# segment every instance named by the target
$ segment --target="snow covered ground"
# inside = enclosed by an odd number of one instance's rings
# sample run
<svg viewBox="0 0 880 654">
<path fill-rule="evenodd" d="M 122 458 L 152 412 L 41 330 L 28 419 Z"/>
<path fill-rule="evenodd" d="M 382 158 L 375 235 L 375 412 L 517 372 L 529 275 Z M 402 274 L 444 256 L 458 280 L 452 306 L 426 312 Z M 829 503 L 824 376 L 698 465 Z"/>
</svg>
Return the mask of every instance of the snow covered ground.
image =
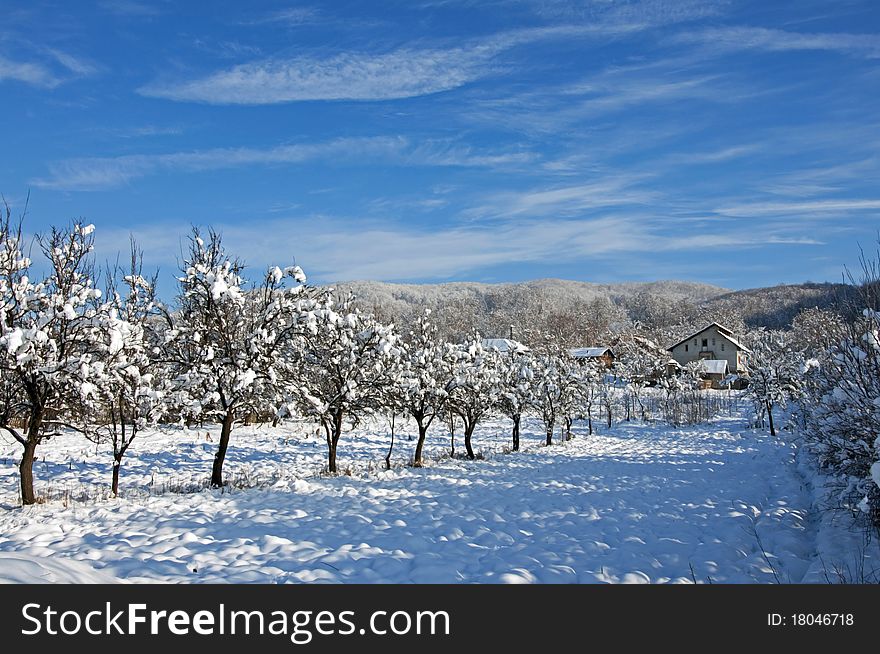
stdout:
<svg viewBox="0 0 880 654">
<path fill-rule="evenodd" d="M 0 581 L 331 582 L 639 582 L 822 582 L 832 566 L 853 566 L 858 537 L 846 541 L 846 527 L 815 512 L 816 492 L 809 467 L 798 463 L 795 447 L 763 432 L 743 429 L 744 420 L 734 415 L 699 427 L 674 429 L 664 424 L 622 423 L 589 437 L 578 423 L 575 440 L 548 448 L 541 446 L 541 426 L 535 421 L 524 422 L 524 452 L 507 454 L 508 424 L 500 419 L 480 427 L 474 442 L 486 458 L 474 461 L 448 457 L 448 434 L 439 427 L 429 438 L 427 467 L 417 470 L 404 465 L 414 445 L 404 437 L 395 446 L 394 468 L 383 471 L 388 425 L 362 426 L 340 444 L 340 468 L 348 472 L 335 477 L 321 475 L 326 445 L 305 425 L 236 428 L 227 464 L 227 478 L 242 488 L 193 492 L 208 476 L 216 444 L 205 440 L 205 432 L 175 430 L 147 435 L 135 444 L 122 471 L 122 499 L 107 498 L 110 454 L 70 434 L 44 447 L 35 469 L 39 492 L 52 498 L 47 503 L 23 509 L 17 507 L 17 448 L 11 443 L 0 444 Z M 870 550 L 867 565 L 877 567 L 880 558 Z"/>
</svg>

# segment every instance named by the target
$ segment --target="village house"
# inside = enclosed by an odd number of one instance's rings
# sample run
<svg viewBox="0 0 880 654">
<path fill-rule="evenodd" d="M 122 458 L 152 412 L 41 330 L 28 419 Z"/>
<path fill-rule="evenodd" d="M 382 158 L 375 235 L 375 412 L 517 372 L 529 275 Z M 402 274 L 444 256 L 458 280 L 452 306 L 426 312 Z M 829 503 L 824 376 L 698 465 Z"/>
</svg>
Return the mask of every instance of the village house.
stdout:
<svg viewBox="0 0 880 654">
<path fill-rule="evenodd" d="M 616 358 L 614 351 L 610 347 L 602 346 L 594 347 L 577 348 L 569 350 L 570 355 L 574 358 L 580 361 L 600 361 L 608 370 L 612 367 Z"/>
<path fill-rule="evenodd" d="M 674 360 L 682 366 L 695 361 L 701 361 L 726 362 L 726 367 L 729 372 L 735 374 L 741 374 L 746 372 L 746 364 L 747 358 L 751 351 L 736 338 L 732 331 L 717 323 L 713 323 L 668 348 Z M 709 366 L 716 373 L 722 367 L 720 363 L 714 363 Z"/>
</svg>

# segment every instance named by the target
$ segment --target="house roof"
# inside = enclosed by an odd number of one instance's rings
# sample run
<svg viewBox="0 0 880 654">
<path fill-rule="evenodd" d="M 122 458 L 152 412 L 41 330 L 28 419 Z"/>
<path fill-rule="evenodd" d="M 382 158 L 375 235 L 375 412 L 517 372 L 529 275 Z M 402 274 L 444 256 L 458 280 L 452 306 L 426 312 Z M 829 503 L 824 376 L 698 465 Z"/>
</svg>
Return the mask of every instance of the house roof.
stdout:
<svg viewBox="0 0 880 654">
<path fill-rule="evenodd" d="M 614 354 L 610 347 L 604 346 L 594 347 L 576 348 L 569 350 L 570 355 L 575 358 L 596 358 L 604 356 L 607 353 L 614 357 Z"/>
<path fill-rule="evenodd" d="M 698 336 L 709 329 L 714 327 L 729 341 L 740 349 L 750 353 L 752 351 L 736 339 L 731 330 L 716 322 L 713 322 L 700 330 L 682 339 L 668 348 L 666 348 L 670 351 L 682 344 Z"/>
<path fill-rule="evenodd" d="M 529 348 L 521 343 L 513 340 L 501 338 L 482 339 L 482 346 L 487 349 L 493 349 L 502 353 L 513 352 L 528 352 Z"/>
<path fill-rule="evenodd" d="M 700 361 L 700 367 L 702 372 L 708 374 L 726 375 L 728 372 L 728 362 L 725 360 L 717 360 L 705 359 Z"/>
</svg>

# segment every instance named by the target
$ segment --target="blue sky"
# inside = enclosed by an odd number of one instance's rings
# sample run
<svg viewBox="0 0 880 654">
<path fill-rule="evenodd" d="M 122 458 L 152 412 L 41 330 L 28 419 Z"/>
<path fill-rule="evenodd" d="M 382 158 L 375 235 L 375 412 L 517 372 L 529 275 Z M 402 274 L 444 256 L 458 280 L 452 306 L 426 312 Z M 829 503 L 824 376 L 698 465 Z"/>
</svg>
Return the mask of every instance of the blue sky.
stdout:
<svg viewBox="0 0 880 654">
<path fill-rule="evenodd" d="M 737 288 L 806 281 L 839 281 L 843 266 L 855 264 L 859 244 L 872 247 L 880 225 L 880 9 L 875 1 L 562 0 L 261 2 L 186 3 L 161 0 L 110 0 L 92 3 L 4 2 L 0 32 L 0 190 L 16 210 L 30 191 L 29 229 L 80 219 L 96 224 L 100 258 L 125 249 L 131 232 L 169 281 L 189 224 L 213 225 L 252 268 L 298 262 L 315 282 L 370 278 L 392 281 L 513 281 L 549 276 L 598 282 L 684 278 Z"/>
</svg>

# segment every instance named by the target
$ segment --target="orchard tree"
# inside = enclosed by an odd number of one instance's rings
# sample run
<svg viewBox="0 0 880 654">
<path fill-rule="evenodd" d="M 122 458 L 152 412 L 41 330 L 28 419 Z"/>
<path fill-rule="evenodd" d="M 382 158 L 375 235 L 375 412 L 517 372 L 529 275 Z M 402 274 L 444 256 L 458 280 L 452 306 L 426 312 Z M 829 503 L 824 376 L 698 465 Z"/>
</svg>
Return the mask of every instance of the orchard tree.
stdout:
<svg viewBox="0 0 880 654">
<path fill-rule="evenodd" d="M 670 358 L 670 353 L 650 339 L 638 333 L 639 325 L 617 338 L 614 343 L 616 356 L 615 366 L 626 381 L 627 409 L 627 420 L 631 419 L 637 408 L 641 420 L 647 420 L 647 412 L 643 398 L 643 393 L 648 384 L 666 377 L 668 362 Z"/>
<path fill-rule="evenodd" d="M 794 398 L 798 392 L 800 371 L 804 358 L 790 347 L 788 337 L 785 332 L 759 330 L 750 336 L 751 347 L 752 351 L 747 360 L 749 383 L 746 392 L 755 404 L 757 421 L 763 422 L 763 416 L 767 415 L 771 435 L 776 436 L 776 430 L 773 413 L 774 408 L 778 407 L 784 409 L 790 399 Z"/>
<path fill-rule="evenodd" d="M 37 239 L 47 263 L 48 275 L 41 281 L 32 281 L 30 277 L 31 259 L 23 253 L 22 222 L 12 223 L 8 206 L 0 226 L 0 370 L 4 381 L 6 405 L 0 413 L 4 421 L 0 427 L 12 435 L 23 448 L 19 469 L 22 505 L 35 504 L 33 464 L 38 446 L 63 426 L 72 426 L 65 421 L 66 417 L 79 410 L 79 397 L 89 393 L 89 386 L 80 383 L 82 365 L 88 366 L 99 354 L 99 311 L 97 306 L 101 293 L 94 286 L 92 275 L 93 226 L 74 225 L 68 230 L 52 228 L 48 234 Z"/>
<path fill-rule="evenodd" d="M 571 374 L 571 370 L 575 363 L 569 355 L 559 347 L 551 344 L 547 347 L 546 351 L 535 357 L 534 364 L 533 397 L 533 406 L 538 412 L 544 424 L 546 436 L 546 446 L 552 445 L 553 439 L 553 434 L 557 421 L 569 412 L 572 404 L 572 396 L 574 379 Z"/>
<path fill-rule="evenodd" d="M 479 335 L 475 334 L 470 340 L 456 347 L 453 369 L 454 377 L 449 400 L 451 408 L 456 415 L 461 418 L 464 430 L 464 441 L 468 459 L 476 459 L 472 444 L 472 437 L 476 427 L 490 412 L 497 403 L 497 395 L 500 383 L 498 359 L 500 355 L 495 349 L 484 349 Z"/>
<path fill-rule="evenodd" d="M 285 345 L 304 328 L 305 317 L 319 302 L 318 292 L 304 285 L 305 276 L 299 266 L 270 267 L 260 283 L 250 289 L 243 276 L 244 264 L 226 254 L 219 234 L 211 230 L 205 241 L 195 227 L 189 239 L 189 251 L 183 262 L 179 284 L 178 311 L 165 313 L 168 324 L 164 341 L 164 360 L 172 376 L 174 392 L 170 395 L 171 405 L 183 420 L 218 419 L 221 423 L 220 437 L 212 468 L 211 483 L 215 488 L 223 485 L 223 466 L 234 425 L 253 412 L 262 413 L 276 410 L 279 375 L 289 363 L 281 355 Z"/>
<path fill-rule="evenodd" d="M 427 433 L 434 420 L 443 412 L 448 399 L 453 380 L 453 347 L 444 341 L 438 340 L 436 327 L 429 321 L 430 310 L 426 310 L 424 315 L 418 319 L 406 342 L 402 346 L 402 357 L 406 365 L 401 377 L 399 386 L 400 400 L 407 414 L 415 420 L 418 430 L 418 438 L 413 458 L 413 465 L 420 468 L 423 464 L 423 451 Z"/>
<path fill-rule="evenodd" d="M 164 377 L 155 360 L 160 337 L 157 333 L 156 275 L 151 278 L 143 277 L 143 255 L 132 240 L 130 266 L 126 272 L 117 265 L 107 271 L 106 302 L 101 313 L 98 357 L 93 363 L 81 365 L 82 388 L 87 388 L 82 397 L 84 409 L 82 429 L 91 440 L 108 443 L 112 448 L 113 460 L 111 490 L 113 496 L 118 496 L 120 471 L 124 455 L 146 425 L 157 423 L 164 413 L 164 390 L 158 378 Z"/>
<path fill-rule="evenodd" d="M 286 354 L 295 364 L 287 381 L 288 400 L 287 414 L 299 413 L 316 419 L 323 428 L 328 448 L 328 472 L 337 473 L 337 450 L 347 422 L 356 424 L 365 416 L 382 407 L 383 395 L 388 387 L 399 382 L 395 378 L 398 368 L 395 362 L 401 355 L 397 336 L 392 326 L 383 325 L 369 315 L 363 315 L 353 306 L 353 296 L 348 296 L 337 309 L 330 298 L 324 305 L 309 312 L 307 322 L 308 328 L 300 335 Z"/>
<path fill-rule="evenodd" d="M 512 420 L 512 451 L 520 451 L 520 425 L 523 413 L 531 406 L 534 400 L 533 391 L 534 372 L 533 367 L 533 355 L 528 351 L 518 351 L 512 350 L 499 356 L 499 375 L 498 406 L 500 411 Z"/>
</svg>

